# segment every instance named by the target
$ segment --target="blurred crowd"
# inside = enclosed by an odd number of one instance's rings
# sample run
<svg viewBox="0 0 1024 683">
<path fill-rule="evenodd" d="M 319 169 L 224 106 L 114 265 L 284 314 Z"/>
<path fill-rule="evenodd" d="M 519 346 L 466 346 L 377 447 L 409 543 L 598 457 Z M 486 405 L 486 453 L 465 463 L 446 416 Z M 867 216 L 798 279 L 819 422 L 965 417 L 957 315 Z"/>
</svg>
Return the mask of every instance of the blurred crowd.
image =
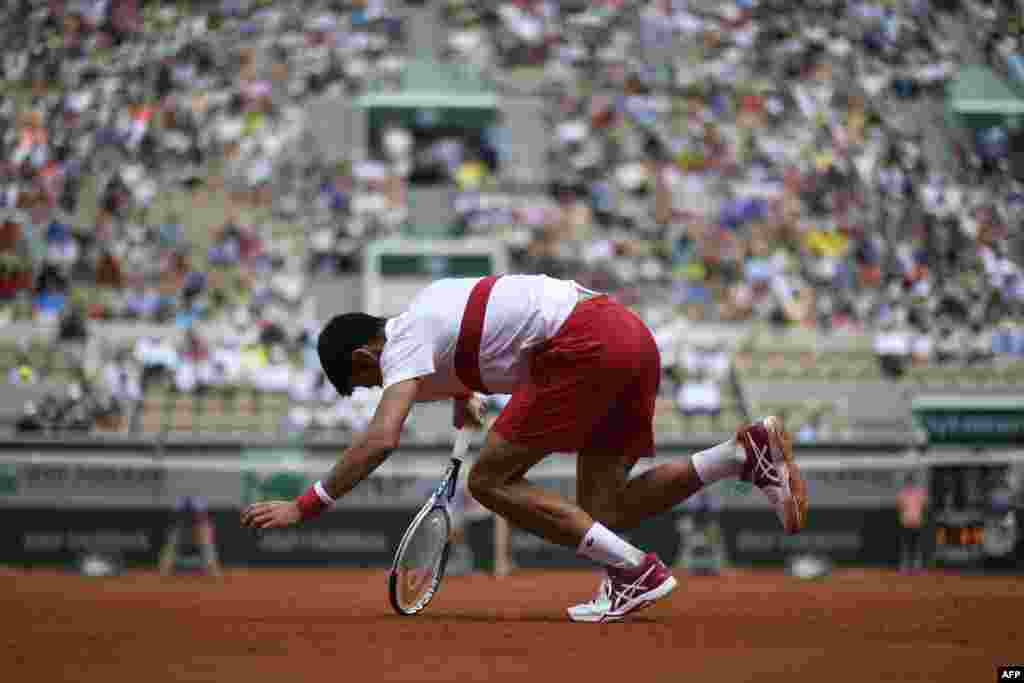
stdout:
<svg viewBox="0 0 1024 683">
<path fill-rule="evenodd" d="M 1018 66 L 1022 35 L 1019 3 L 924 0 L 831 1 L 569 0 L 445 0 L 440 9 L 446 41 L 434 55 L 409 55 L 399 0 L 279 3 L 232 0 L 172 4 L 126 0 L 10 2 L 1 9 L 6 43 L 0 108 L 0 319 L 59 322 L 84 337 L 89 324 L 116 319 L 170 323 L 185 331 L 174 343 L 145 337 L 106 351 L 93 369 L 111 393 L 132 405 L 158 375 L 184 394 L 237 383 L 291 395 L 296 404 L 284 428 L 300 430 L 314 424 L 359 425 L 374 397 L 338 403 L 320 373 L 313 350 L 317 325 L 305 295 L 311 276 L 357 270 L 360 250 L 370 238 L 398 233 L 410 223 L 409 186 L 439 183 L 452 190 L 456 234 L 498 237 L 509 246 L 514 269 L 570 277 L 641 307 L 652 326 L 682 316 L 696 322 L 750 323 L 876 334 L 876 350 L 894 376 L 909 360 L 971 362 L 1024 353 L 1024 186 L 1011 161 L 1020 151 L 1019 132 L 999 125 L 965 137 L 952 135 L 941 118 L 944 87 L 980 45 L 985 59 L 1009 72 Z M 543 98 L 549 182 L 510 188 L 499 171 L 515 141 L 500 118 L 471 137 L 422 117 L 385 124 L 370 141 L 369 156 L 329 165 L 309 150 L 307 105 L 311 96 L 330 91 L 355 94 L 394 86 L 412 57 L 434 57 L 477 67 L 507 93 Z M 725 374 L 718 349 L 703 355 L 694 350 L 677 397 L 681 410 L 714 415 Z M 190 222 L 218 192 L 228 197 L 227 215 L 205 234 Z M 281 217 L 300 223 L 303 240 L 280 239 L 270 224 Z M 183 197 L 174 210 L 163 210 L 168 195 Z"/>
<path fill-rule="evenodd" d="M 1000 73 L 1019 82 L 1024 82 L 1024 15 L 1019 0 L 1000 0 L 998 1 L 965 3 L 972 38 L 976 44 L 981 47 L 986 62 Z"/>
<path fill-rule="evenodd" d="M 32 400 L 27 401 L 22 414 L 14 425 L 14 432 L 20 436 L 34 437 L 61 434 L 86 434 L 96 431 L 119 431 L 125 426 L 126 416 L 131 406 L 126 406 L 110 395 L 102 392 L 93 392 L 78 382 L 72 382 L 67 385 L 65 393 L 55 392 L 49 393 L 39 402 Z"/>
<path fill-rule="evenodd" d="M 0 315 L 7 319 L 50 320 L 73 304 L 85 307 L 90 318 L 165 322 L 230 312 L 229 302 L 261 308 L 261 296 L 301 289 L 301 282 L 273 282 L 301 277 L 304 253 L 294 254 L 287 241 L 275 239 L 267 225 L 248 223 L 237 209 L 295 207 L 310 168 L 294 156 L 304 129 L 304 99 L 332 88 L 355 92 L 401 68 L 401 24 L 384 2 L 353 3 L 302 2 L 287 5 L 265 2 L 148 3 L 137 0 L 56 1 L 6 3 L 2 11 L 6 46 L 3 63 L 4 95 L 0 100 Z M 199 226 L 179 209 L 201 206 L 220 191 L 234 207 L 223 226 Z M 183 198 L 177 212 L 159 210 L 175 192 Z"/>
<path fill-rule="evenodd" d="M 306 251 L 249 217 L 296 213 L 330 173 L 299 156 L 307 99 L 330 90 L 356 93 L 399 72 L 404 61 L 401 23 L 389 2 L 303 2 L 286 4 L 240 0 L 166 4 L 133 0 L 7 2 L 0 10 L 6 47 L 0 68 L 5 86 L 0 101 L 0 321 L 60 324 L 56 342 L 85 341 L 90 324 L 116 320 L 172 324 L 184 330 L 199 325 L 243 323 L 257 335 L 254 383 L 262 389 L 289 387 L 290 379 L 277 371 L 279 354 L 267 340 L 275 331 L 299 329 L 311 308 L 304 298 Z M 133 352 L 110 350 L 92 368 L 93 385 L 129 403 L 136 402 L 146 382 L 113 378 L 152 375 L 152 356 L 161 356 L 182 392 L 218 382 L 221 365 L 205 363 L 202 336 L 194 331 L 170 348 L 139 339 Z M 60 390 L 39 405 L 26 406 L 27 424 L 64 425 L 52 406 L 66 402 Z M 227 219 L 215 226 L 197 225 L 194 210 L 217 201 L 226 205 Z M 42 377 L 47 369 L 19 361 L 23 379 Z M 240 364 L 229 348 L 212 350 L 230 368 Z M 77 377 L 89 374 L 80 353 L 71 362 Z M 88 393 L 79 383 L 74 405 Z M 181 199 L 169 210 L 168 196 Z M 87 407 L 75 413 L 99 413 Z"/>
<path fill-rule="evenodd" d="M 966 15 L 986 9 L 939 2 L 706 3 L 669 0 L 644 2 L 560 3 L 525 0 L 505 3 L 449 2 L 450 49 L 489 68 L 512 70 L 525 66 L 543 69 L 538 88 L 550 102 L 551 187 L 531 198 L 461 197 L 468 224 L 484 235 L 503 223 L 516 226 L 507 236 L 534 270 L 571 275 L 643 302 L 645 283 L 671 290 L 671 306 L 695 321 L 752 321 L 833 331 L 899 330 L 907 339 L 927 338 L 928 357 L 943 358 L 943 350 L 978 348 L 981 356 L 1020 351 L 1024 305 L 1022 215 L 1024 184 L 1011 173 L 1009 131 L 1000 127 L 981 131 L 977 139 L 937 139 L 930 129 L 941 126 L 943 88 L 967 59 L 972 32 L 957 32 Z M 1016 49 L 1020 37 L 1017 3 L 990 3 L 988 12 L 1016 21 L 989 21 L 995 41 L 1005 53 Z M 932 121 L 913 120 L 924 111 Z"/>
<path fill-rule="evenodd" d="M 382 124 L 371 140 L 367 158 L 353 160 L 318 176 L 322 178 L 313 201 L 315 217 L 311 230 L 309 253 L 309 270 L 313 275 L 349 273 L 359 269 L 358 255 L 363 246 L 373 238 L 396 236 L 418 221 L 455 222 L 453 233 L 457 237 L 468 233 L 461 217 L 469 212 L 459 206 L 459 196 L 471 200 L 482 192 L 499 193 L 498 172 L 507 142 L 499 136 L 502 128 L 497 121 L 481 131 L 465 131 L 425 114 L 410 121 L 397 117 Z M 414 221 L 409 209 L 409 189 L 426 187 L 454 193 L 456 217 L 417 215 Z"/>
</svg>

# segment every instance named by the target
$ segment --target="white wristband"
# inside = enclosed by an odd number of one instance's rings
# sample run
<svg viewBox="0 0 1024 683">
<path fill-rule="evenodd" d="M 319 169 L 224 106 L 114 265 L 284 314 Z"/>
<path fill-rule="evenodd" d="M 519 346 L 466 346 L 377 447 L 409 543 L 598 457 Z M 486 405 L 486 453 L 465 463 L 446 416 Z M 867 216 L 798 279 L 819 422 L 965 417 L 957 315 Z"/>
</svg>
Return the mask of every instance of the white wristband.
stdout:
<svg viewBox="0 0 1024 683">
<path fill-rule="evenodd" d="M 327 506 L 334 506 L 335 501 L 329 494 L 324 487 L 321 481 L 318 480 L 314 485 L 314 491 L 320 500 Z"/>
</svg>

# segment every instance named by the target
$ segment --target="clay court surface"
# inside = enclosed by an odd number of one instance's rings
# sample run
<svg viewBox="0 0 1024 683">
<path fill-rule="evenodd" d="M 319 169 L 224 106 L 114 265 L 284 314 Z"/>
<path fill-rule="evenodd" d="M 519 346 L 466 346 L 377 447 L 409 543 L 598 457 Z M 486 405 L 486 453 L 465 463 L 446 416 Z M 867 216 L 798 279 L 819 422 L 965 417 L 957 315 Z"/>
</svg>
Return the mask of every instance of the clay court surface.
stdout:
<svg viewBox="0 0 1024 683">
<path fill-rule="evenodd" d="M 322 681 L 362 683 L 381 681 L 653 682 L 800 681 L 994 681 L 997 665 L 1024 662 L 1022 579 L 1014 577 L 965 577 L 943 574 L 909 577 L 883 572 L 843 572 L 821 581 L 799 581 L 777 573 L 741 572 L 718 578 L 683 578 L 673 596 L 628 622 L 601 625 L 571 624 L 565 620 L 563 606 L 590 597 L 596 577 L 580 572 L 519 572 L 501 581 L 485 576 L 449 578 L 427 612 L 416 617 L 395 617 L 387 604 L 384 571 L 320 570 L 234 570 L 221 580 L 136 573 L 117 579 L 89 579 L 46 571 L 0 574 L 0 622 L 4 680 L 46 683 L 57 681 L 105 682 L 204 681 L 231 683 Z"/>
</svg>

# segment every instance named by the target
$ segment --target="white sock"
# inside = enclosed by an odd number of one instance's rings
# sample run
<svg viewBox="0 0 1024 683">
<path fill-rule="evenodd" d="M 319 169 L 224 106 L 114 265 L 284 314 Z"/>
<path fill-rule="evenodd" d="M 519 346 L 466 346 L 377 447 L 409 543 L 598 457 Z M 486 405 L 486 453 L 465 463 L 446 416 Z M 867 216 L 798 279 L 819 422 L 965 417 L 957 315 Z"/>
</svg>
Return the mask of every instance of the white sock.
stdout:
<svg viewBox="0 0 1024 683">
<path fill-rule="evenodd" d="M 742 473 L 746 462 L 746 453 L 744 448 L 736 443 L 735 438 L 706 450 L 695 454 L 690 458 L 701 481 L 707 486 L 723 479 L 739 477 Z"/>
<path fill-rule="evenodd" d="M 601 524 L 595 522 L 585 535 L 578 549 L 578 554 L 603 565 L 621 569 L 640 567 L 643 563 L 646 553 L 632 545 Z"/>
</svg>

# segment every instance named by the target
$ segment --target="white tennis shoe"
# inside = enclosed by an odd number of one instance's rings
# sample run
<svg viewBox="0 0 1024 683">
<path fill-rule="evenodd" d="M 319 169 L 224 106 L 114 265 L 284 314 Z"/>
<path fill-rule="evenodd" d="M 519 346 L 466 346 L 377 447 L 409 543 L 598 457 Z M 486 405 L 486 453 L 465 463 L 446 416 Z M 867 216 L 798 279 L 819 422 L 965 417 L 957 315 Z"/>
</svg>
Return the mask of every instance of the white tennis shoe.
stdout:
<svg viewBox="0 0 1024 683">
<path fill-rule="evenodd" d="M 597 596 L 589 602 L 570 607 L 567 611 L 570 619 L 576 622 L 602 623 L 621 620 L 630 613 L 648 606 L 672 592 L 678 583 L 663 562 L 653 553 L 648 553 L 640 567 L 635 569 L 619 569 L 609 568 L 599 587 Z"/>
<path fill-rule="evenodd" d="M 570 620 L 580 622 L 602 622 L 602 616 L 611 609 L 611 600 L 610 596 L 611 584 L 609 577 L 606 573 L 600 582 L 597 594 L 591 601 L 575 605 L 567 609 Z"/>
</svg>

